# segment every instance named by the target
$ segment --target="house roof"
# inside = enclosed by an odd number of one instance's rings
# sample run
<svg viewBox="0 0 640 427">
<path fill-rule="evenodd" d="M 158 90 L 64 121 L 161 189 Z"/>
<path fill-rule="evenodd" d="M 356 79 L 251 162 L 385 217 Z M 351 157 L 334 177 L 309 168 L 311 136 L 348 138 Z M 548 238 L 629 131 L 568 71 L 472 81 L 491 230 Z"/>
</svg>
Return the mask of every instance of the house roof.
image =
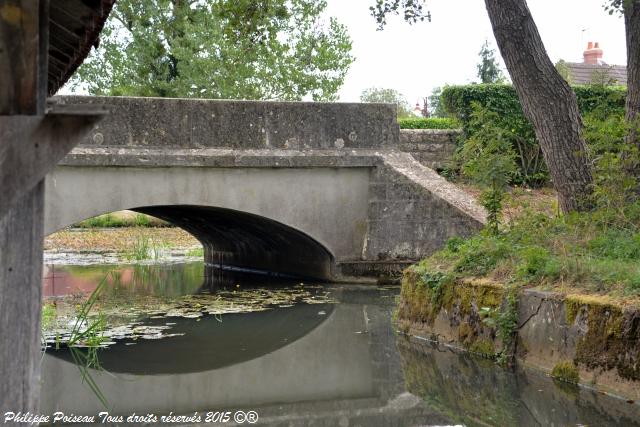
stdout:
<svg viewBox="0 0 640 427">
<path fill-rule="evenodd" d="M 99 35 L 110 12 L 115 0 L 56 0 L 50 2 L 49 19 L 49 44 L 48 67 L 48 92 L 51 96 L 65 83 L 90 52 L 92 46 L 97 44 L 99 40 Z"/>
<path fill-rule="evenodd" d="M 594 83 L 594 78 L 599 80 L 605 76 L 609 79 L 611 79 L 614 84 L 626 86 L 627 84 L 627 71 L 626 66 L 616 65 L 609 65 L 605 63 L 594 64 L 567 62 L 566 64 L 569 70 L 570 76 L 570 80 L 572 84 L 585 84 Z"/>
</svg>

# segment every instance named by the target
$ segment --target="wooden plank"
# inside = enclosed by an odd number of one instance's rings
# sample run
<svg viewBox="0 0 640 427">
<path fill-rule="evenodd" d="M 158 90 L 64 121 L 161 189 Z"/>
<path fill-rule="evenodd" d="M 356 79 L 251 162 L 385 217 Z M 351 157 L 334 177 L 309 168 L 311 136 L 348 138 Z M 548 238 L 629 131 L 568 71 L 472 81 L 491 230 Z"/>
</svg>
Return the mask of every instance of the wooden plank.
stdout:
<svg viewBox="0 0 640 427">
<path fill-rule="evenodd" d="M 39 35 L 41 28 L 39 19 L 40 11 L 40 0 L 0 0 L 0 115 L 23 114 L 38 114 L 38 108 L 44 108 L 43 104 L 39 105 L 40 98 L 38 94 L 40 86 L 38 80 L 41 75 L 39 55 L 40 45 Z"/>
</svg>

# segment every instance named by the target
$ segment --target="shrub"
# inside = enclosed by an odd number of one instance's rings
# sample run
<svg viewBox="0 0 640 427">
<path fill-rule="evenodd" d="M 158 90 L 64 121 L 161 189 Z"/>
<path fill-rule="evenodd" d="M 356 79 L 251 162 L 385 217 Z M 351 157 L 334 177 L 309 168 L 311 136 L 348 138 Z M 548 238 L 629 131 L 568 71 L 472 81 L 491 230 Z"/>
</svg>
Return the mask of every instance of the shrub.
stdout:
<svg viewBox="0 0 640 427">
<path fill-rule="evenodd" d="M 500 127 L 509 138 L 517 155 L 518 173 L 513 176 L 512 183 L 533 186 L 540 186 L 548 180 L 548 173 L 532 126 L 525 117 L 513 86 L 500 84 L 473 84 L 462 86 L 448 86 L 444 88 L 441 99 L 446 111 L 460 122 L 464 134 L 467 138 L 479 131 L 481 124 L 475 123 L 472 116 L 474 103 L 496 114 L 493 125 Z M 573 86 L 582 116 L 592 115 L 593 120 L 603 120 L 613 115 L 622 117 L 624 115 L 625 89 L 620 87 L 591 85 L 587 86 Z M 589 141 L 589 136 L 585 135 Z"/>
<path fill-rule="evenodd" d="M 463 162 L 462 173 L 483 188 L 479 201 L 488 212 L 488 227 L 494 234 L 498 234 L 498 229 L 506 187 L 511 180 L 517 169 L 515 158 L 509 134 L 495 124 L 497 120 L 497 114 L 475 103 L 473 103 L 470 123 L 479 129 L 465 141 L 463 147 L 456 156 L 458 160 Z"/>
<path fill-rule="evenodd" d="M 398 119 L 398 123 L 401 129 L 459 129 L 460 125 L 457 121 L 451 118 L 404 118 Z"/>
</svg>

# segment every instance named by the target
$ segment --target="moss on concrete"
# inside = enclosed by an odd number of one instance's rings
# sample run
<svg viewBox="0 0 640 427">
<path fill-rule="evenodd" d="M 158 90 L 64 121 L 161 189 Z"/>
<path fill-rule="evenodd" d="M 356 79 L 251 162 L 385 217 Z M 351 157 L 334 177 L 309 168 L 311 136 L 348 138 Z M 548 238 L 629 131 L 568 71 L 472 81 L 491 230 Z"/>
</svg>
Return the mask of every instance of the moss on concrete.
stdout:
<svg viewBox="0 0 640 427">
<path fill-rule="evenodd" d="M 580 338 L 576 346 L 575 363 L 590 370 L 595 369 L 611 370 L 615 369 L 620 377 L 631 380 L 640 380 L 640 315 L 636 312 L 625 312 L 621 307 L 603 298 L 589 296 L 569 295 L 565 301 L 566 318 L 569 325 L 580 324 L 581 328 L 586 331 Z"/>
<path fill-rule="evenodd" d="M 478 339 L 469 347 L 469 351 L 476 354 L 486 357 L 490 358 L 494 358 L 496 354 L 495 346 L 493 341 L 488 339 Z"/>
<path fill-rule="evenodd" d="M 406 269 L 403 280 L 398 315 L 399 325 L 417 326 L 437 336 L 442 332 L 440 325 L 437 331 L 432 330 L 436 319 L 447 322 L 445 336 L 467 350 L 489 356 L 501 351 L 503 345 L 494 317 L 504 310 L 507 293 L 503 286 L 486 280 L 458 280 L 444 273 L 430 273 L 423 264 Z M 572 364 L 587 371 L 614 371 L 622 379 L 640 381 L 640 311 L 632 308 L 624 309 L 605 296 L 583 295 L 569 295 L 564 298 L 565 322 L 578 335 Z"/>
<path fill-rule="evenodd" d="M 505 293 L 504 287 L 491 282 L 471 281 L 459 282 L 454 280 L 452 276 L 439 273 L 433 273 L 421 266 L 415 266 L 406 270 L 403 278 L 398 315 L 398 322 L 401 329 L 407 329 L 407 323 L 427 330 L 432 326 L 439 315 L 448 320 L 454 337 L 461 346 L 471 351 L 490 357 L 494 357 L 496 350 L 496 326 L 483 322 L 482 309 L 487 308 L 496 312 L 500 309 Z"/>
<path fill-rule="evenodd" d="M 402 283 L 399 318 L 419 322 L 431 323 L 442 309 L 451 310 L 455 306 L 459 308 L 461 314 L 466 315 L 476 312 L 482 307 L 497 308 L 501 306 L 504 295 L 504 287 L 498 284 L 488 282 L 472 281 L 459 282 L 449 275 L 428 272 L 416 265 L 405 270 Z"/>
</svg>

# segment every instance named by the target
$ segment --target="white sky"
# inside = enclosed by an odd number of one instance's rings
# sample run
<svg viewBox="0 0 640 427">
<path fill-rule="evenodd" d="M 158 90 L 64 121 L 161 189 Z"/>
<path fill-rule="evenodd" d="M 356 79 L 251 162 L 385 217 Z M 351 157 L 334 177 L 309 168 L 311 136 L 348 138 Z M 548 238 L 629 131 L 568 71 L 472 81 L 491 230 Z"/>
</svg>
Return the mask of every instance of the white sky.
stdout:
<svg viewBox="0 0 640 427">
<path fill-rule="evenodd" d="M 497 49 L 483 0 L 428 0 L 427 7 L 431 12 L 432 21 L 420 23 L 411 26 L 398 17 L 391 17 L 384 31 L 376 31 L 375 19 L 370 16 L 368 9 L 376 0 L 328 0 L 327 12 L 348 27 L 353 43 L 352 53 L 357 58 L 352 65 L 340 94 L 340 101 L 358 101 L 363 89 L 374 86 L 395 89 L 403 93 L 413 106 L 419 98 L 431 93 L 432 87 L 448 84 L 460 84 L 477 81 L 476 70 L 479 52 L 485 38 Z M 582 54 L 588 41 L 598 41 L 604 52 L 603 60 L 610 64 L 626 64 L 626 49 L 623 19 L 617 15 L 611 16 L 602 9 L 605 0 L 528 0 L 528 4 L 552 62 L 562 59 L 569 61 L 582 62 Z"/>
</svg>

